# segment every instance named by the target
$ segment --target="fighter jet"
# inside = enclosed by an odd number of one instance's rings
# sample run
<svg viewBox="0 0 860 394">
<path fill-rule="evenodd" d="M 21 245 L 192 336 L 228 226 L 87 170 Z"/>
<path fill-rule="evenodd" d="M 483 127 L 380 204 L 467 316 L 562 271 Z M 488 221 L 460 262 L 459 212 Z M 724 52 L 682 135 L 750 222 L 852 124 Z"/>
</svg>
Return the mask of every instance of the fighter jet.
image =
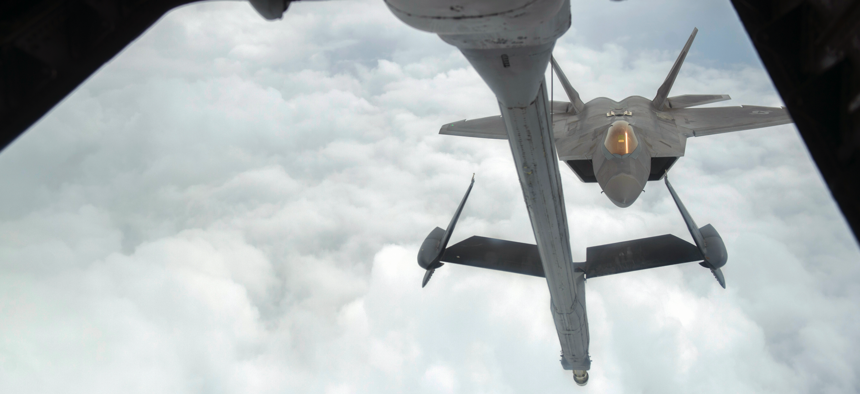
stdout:
<svg viewBox="0 0 860 394">
<path fill-rule="evenodd" d="M 793 122 L 784 108 L 745 106 L 706 108 L 690 108 L 731 99 L 725 94 L 668 96 L 698 30 L 694 29 L 668 75 L 652 100 L 635 95 L 618 102 L 604 97 L 596 98 L 584 104 L 555 60 L 551 60 L 552 66 L 570 102 L 553 102 L 554 135 L 559 159 L 565 162 L 581 181 L 598 183 L 607 197 L 616 205 L 621 208 L 631 206 L 642 192 L 647 182 L 659 180 L 685 152 L 687 138 L 779 125 Z M 442 125 L 441 134 L 500 139 L 508 138 L 502 118 L 498 115 L 484 118 Z"/>
</svg>

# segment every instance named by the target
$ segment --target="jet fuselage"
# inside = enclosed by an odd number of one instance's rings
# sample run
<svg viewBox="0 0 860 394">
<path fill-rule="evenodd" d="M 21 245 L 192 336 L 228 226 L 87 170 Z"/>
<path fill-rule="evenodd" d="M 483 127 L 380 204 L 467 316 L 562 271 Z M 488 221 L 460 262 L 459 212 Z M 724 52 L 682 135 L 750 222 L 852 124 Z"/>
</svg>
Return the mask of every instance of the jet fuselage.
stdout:
<svg viewBox="0 0 860 394">
<path fill-rule="evenodd" d="M 596 151 L 591 159 L 593 171 L 597 182 L 610 200 L 619 207 L 628 207 L 636 200 L 643 190 L 651 172 L 651 149 L 649 149 L 649 138 L 644 137 L 649 134 L 653 134 L 661 129 L 661 120 L 651 108 L 651 100 L 638 96 L 631 96 L 619 102 L 606 98 L 597 98 L 587 103 L 579 117 L 580 121 L 576 131 L 581 132 L 579 128 L 592 129 L 592 141 L 596 146 Z"/>
</svg>

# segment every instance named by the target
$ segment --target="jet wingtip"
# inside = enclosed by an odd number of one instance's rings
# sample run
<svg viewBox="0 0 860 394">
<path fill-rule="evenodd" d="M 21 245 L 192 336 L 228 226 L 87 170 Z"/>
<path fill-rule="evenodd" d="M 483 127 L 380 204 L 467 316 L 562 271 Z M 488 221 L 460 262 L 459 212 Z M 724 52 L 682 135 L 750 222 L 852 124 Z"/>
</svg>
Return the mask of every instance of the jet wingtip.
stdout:
<svg viewBox="0 0 860 394">
<path fill-rule="evenodd" d="M 454 124 L 462 123 L 466 122 L 467 118 L 462 120 L 453 122 L 445 124 L 440 127 L 439 134 L 451 134 L 450 130 L 451 126 L 456 125 Z"/>
</svg>

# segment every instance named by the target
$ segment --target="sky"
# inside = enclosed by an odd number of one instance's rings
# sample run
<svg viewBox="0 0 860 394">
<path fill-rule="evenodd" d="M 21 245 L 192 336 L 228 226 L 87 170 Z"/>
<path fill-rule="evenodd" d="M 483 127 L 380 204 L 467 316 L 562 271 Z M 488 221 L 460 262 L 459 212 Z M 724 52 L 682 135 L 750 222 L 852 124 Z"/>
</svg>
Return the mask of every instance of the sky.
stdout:
<svg viewBox="0 0 860 394">
<path fill-rule="evenodd" d="M 417 248 L 432 228 L 447 225 L 474 172 L 477 181 L 451 241 L 479 235 L 524 242 L 534 241 L 507 142 L 437 135 L 441 124 L 499 113 L 493 95 L 458 51 L 435 36 L 408 28 L 376 0 L 295 3 L 281 21 L 265 21 L 245 2 L 204 2 L 173 10 L 87 80 L 0 155 L 0 387 L 2 393 L 513 393 L 517 392 L 686 393 L 839 393 L 860 391 L 860 256 L 856 243 L 793 125 L 689 139 L 686 154 L 671 170 L 673 185 L 698 223 L 716 226 L 729 252 L 724 291 L 705 268 L 690 264 L 593 279 L 587 282 L 592 364 L 590 384 L 580 389 L 561 365 L 545 280 L 448 264 L 438 270 L 426 288 L 419 286 L 424 272 L 416 263 Z M 694 26 L 700 29 L 672 94 L 731 94 L 729 105 L 783 105 L 728 1 L 572 2 L 572 27 L 558 42 L 554 55 L 585 101 L 598 97 L 653 96 Z M 663 183 L 650 182 L 635 205 L 622 210 L 561 165 L 574 260 L 584 261 L 586 247 L 664 234 L 691 239 Z M 555 99 L 566 99 L 556 83 Z"/>
</svg>

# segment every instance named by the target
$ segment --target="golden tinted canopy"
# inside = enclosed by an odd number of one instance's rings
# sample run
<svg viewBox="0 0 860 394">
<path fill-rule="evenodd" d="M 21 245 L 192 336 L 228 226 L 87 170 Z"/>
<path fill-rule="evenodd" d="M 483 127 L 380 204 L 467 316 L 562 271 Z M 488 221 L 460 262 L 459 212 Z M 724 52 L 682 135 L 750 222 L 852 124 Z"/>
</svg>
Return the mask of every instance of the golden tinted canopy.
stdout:
<svg viewBox="0 0 860 394">
<path fill-rule="evenodd" d="M 606 148 L 611 154 L 625 155 L 634 151 L 638 146 L 638 141 L 630 124 L 625 121 L 616 121 L 609 127 L 604 144 Z"/>
</svg>

